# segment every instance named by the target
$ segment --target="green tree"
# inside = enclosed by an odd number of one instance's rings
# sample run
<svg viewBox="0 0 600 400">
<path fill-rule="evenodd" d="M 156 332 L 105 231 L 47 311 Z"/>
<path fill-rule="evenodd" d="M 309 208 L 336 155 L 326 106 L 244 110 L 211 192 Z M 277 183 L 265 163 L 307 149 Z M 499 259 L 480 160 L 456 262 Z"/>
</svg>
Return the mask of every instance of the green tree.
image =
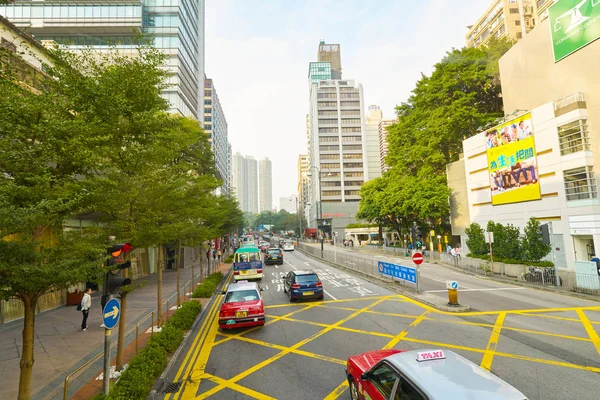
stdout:
<svg viewBox="0 0 600 400">
<path fill-rule="evenodd" d="M 489 252 L 489 245 L 485 241 L 485 233 L 482 227 L 478 223 L 472 222 L 470 226 L 465 229 L 465 233 L 468 238 L 466 242 L 470 252 L 474 255 L 487 255 Z"/>
<path fill-rule="evenodd" d="M 492 221 L 488 221 L 487 230 L 489 232 L 493 232 L 494 234 L 493 253 L 495 257 L 514 260 L 522 260 L 523 256 L 521 248 L 520 229 L 511 224 L 504 225 L 500 223 L 495 223 Z"/>
<path fill-rule="evenodd" d="M 551 252 L 551 245 L 543 243 L 541 235 L 538 232 L 540 225 L 539 221 L 532 217 L 525 226 L 522 248 L 524 256 L 523 259 L 527 261 L 535 262 L 539 261 Z"/>
<path fill-rule="evenodd" d="M 75 110 L 73 100 L 66 93 L 68 85 L 83 78 L 74 73 L 72 80 L 58 81 L 49 69 L 47 78 L 35 92 L 19 83 L 23 72 L 20 62 L 1 65 L 0 73 L 0 168 L 0 299 L 17 298 L 24 304 L 23 336 L 18 399 L 31 398 L 30 386 L 34 361 L 35 310 L 41 296 L 53 290 L 60 290 L 72 285 L 94 279 L 101 271 L 102 258 L 105 252 L 102 236 L 95 231 L 63 233 L 63 223 L 65 219 L 85 210 L 88 195 L 83 189 L 95 163 L 99 161 L 93 153 L 95 137 L 101 134 L 82 120 Z M 20 57 L 0 48 L 0 59 Z"/>
</svg>

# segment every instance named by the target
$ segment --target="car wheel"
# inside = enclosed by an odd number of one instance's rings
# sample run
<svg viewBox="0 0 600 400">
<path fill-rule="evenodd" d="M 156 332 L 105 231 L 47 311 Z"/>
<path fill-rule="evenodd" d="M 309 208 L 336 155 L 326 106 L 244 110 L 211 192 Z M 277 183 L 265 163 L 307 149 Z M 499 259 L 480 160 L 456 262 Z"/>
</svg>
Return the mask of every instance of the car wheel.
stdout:
<svg viewBox="0 0 600 400">
<path fill-rule="evenodd" d="M 351 377 L 350 379 L 350 391 L 351 399 L 354 400 L 359 400 L 358 392 L 354 381 Z"/>
<path fill-rule="evenodd" d="M 324 298 L 324 296 L 320 296 L 319 295 L 318 300 L 323 300 Z"/>
<path fill-rule="evenodd" d="M 284 284 L 283 291 L 286 295 L 287 294 L 287 290 Z"/>
</svg>

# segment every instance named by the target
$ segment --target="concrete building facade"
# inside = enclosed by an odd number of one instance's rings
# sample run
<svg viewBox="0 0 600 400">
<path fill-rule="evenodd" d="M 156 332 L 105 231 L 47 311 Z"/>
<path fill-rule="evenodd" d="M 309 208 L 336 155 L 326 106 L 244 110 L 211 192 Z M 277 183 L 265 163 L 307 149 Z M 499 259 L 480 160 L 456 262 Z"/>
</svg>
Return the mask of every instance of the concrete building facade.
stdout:
<svg viewBox="0 0 600 400">
<path fill-rule="evenodd" d="M 258 213 L 258 165 L 254 157 L 248 156 L 244 156 L 238 152 L 233 155 L 232 170 L 232 190 L 236 197 L 243 212 Z"/>
<path fill-rule="evenodd" d="M 341 53 L 341 49 L 339 44 L 327 44 L 322 40 L 319 45 L 318 52 L 318 56 L 317 61 L 322 62 L 329 63 L 331 70 L 331 79 L 342 79 Z"/>
<path fill-rule="evenodd" d="M 381 130 L 384 123 L 382 111 L 380 107 L 375 105 L 370 105 L 366 116 L 365 127 L 366 156 L 367 162 L 367 175 L 365 181 L 374 179 L 381 176 L 383 172 L 381 154 Z M 385 147 L 387 154 L 387 141 Z"/>
<path fill-rule="evenodd" d="M 272 166 L 272 162 L 267 158 L 259 161 L 259 175 L 258 179 L 259 195 L 259 212 L 267 211 L 271 211 L 273 209 Z"/>
<path fill-rule="evenodd" d="M 490 5 L 479 19 L 472 25 L 468 27 L 468 31 L 466 35 L 466 43 L 467 47 L 477 47 L 486 45 L 489 40 L 493 37 L 501 38 L 506 37 L 512 40 L 519 40 L 534 28 L 536 21 L 535 17 L 534 3 L 541 3 L 545 0 L 493 0 Z"/>
<path fill-rule="evenodd" d="M 330 237 L 333 231 L 343 236 L 345 226 L 355 221 L 355 216 L 360 198 L 359 188 L 367 178 L 365 127 L 365 118 L 363 114 L 363 87 L 352 80 L 341 79 L 341 61 L 340 65 L 340 79 L 333 79 L 333 72 L 338 66 L 332 63 L 332 79 L 322 79 L 321 71 L 315 71 L 315 63 L 309 63 L 308 81 L 309 85 L 309 115 L 308 120 L 309 142 L 309 204 L 309 226 L 315 228 Z M 327 45 L 321 42 L 319 46 L 320 51 Z M 338 54 L 340 45 L 336 45 Z"/>
<path fill-rule="evenodd" d="M 382 120 L 378 127 L 378 133 L 379 155 L 380 169 L 382 174 L 388 171 L 389 167 L 386 163 L 386 159 L 388 152 L 388 142 L 387 138 L 388 132 L 387 128 L 392 125 L 397 121 L 395 120 Z"/>
<path fill-rule="evenodd" d="M 97 0 L 93 2 L 19 0 L 15 0 L 12 4 L 0 5 L 0 14 L 6 17 L 19 27 L 34 35 L 39 40 L 51 40 L 75 50 L 90 47 L 109 50 L 112 46 L 126 54 L 135 54 L 135 37 L 139 31 L 153 36 L 154 45 L 168 56 L 167 65 L 171 75 L 168 82 L 172 85 L 163 92 L 163 97 L 168 100 L 171 106 L 170 112 L 193 117 L 203 122 L 204 56 L 204 0 Z"/>
<path fill-rule="evenodd" d="M 223 181 L 222 187 L 221 185 L 219 192 L 223 194 L 229 193 L 231 186 L 231 175 L 232 177 L 230 154 L 230 145 L 228 139 L 228 127 L 224 112 L 212 79 L 205 79 L 204 91 L 203 118 L 205 132 L 208 134 L 214 156 L 215 168 L 217 178 Z"/>
<path fill-rule="evenodd" d="M 247 212 L 255 213 L 259 212 L 258 171 L 258 164 L 255 158 L 251 156 L 244 157 L 245 177 L 247 196 Z"/>
<path fill-rule="evenodd" d="M 298 200 L 299 208 L 303 213 L 306 208 L 308 200 L 309 186 L 309 176 L 308 178 L 309 166 L 310 164 L 308 155 L 301 154 L 298 158 L 297 168 L 298 174 Z"/>
<path fill-rule="evenodd" d="M 465 244 L 464 228 L 472 221 L 485 225 L 489 219 L 501 223 L 511 223 L 522 229 L 531 216 L 543 223 L 552 222 L 556 263 L 559 268 L 576 268 L 579 262 L 585 262 L 600 253 L 600 198 L 598 194 L 597 176 L 600 172 L 600 81 L 596 76 L 600 68 L 600 41 L 596 40 L 558 62 L 554 62 L 549 19 L 540 21 L 539 26 L 509 50 L 500 60 L 500 69 L 504 110 L 519 110 L 517 116 L 530 110 L 541 195 L 539 200 L 494 206 L 490 203 L 491 184 L 487 168 L 485 141 L 482 133 L 463 141 L 464 158 L 448 166 L 448 182 L 454 193 L 451 203 L 454 234 L 461 235 Z"/>
</svg>

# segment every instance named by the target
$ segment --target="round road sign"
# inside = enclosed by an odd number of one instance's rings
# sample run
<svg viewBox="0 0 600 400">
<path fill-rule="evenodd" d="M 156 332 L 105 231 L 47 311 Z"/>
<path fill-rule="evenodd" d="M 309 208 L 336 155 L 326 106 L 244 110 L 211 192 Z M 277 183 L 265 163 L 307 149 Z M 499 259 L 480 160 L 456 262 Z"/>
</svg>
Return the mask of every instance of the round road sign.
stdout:
<svg viewBox="0 0 600 400">
<path fill-rule="evenodd" d="M 422 254 L 417 252 L 412 257 L 414 263 L 418 265 L 419 265 L 424 261 L 423 256 Z"/>
</svg>

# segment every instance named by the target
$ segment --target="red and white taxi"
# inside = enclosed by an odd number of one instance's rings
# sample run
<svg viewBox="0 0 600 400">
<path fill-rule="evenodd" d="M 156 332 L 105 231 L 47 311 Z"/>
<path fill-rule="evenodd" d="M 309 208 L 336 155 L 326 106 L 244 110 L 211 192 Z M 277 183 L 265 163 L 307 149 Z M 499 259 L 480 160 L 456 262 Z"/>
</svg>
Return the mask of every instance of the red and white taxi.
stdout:
<svg viewBox="0 0 600 400">
<path fill-rule="evenodd" d="M 489 400 L 526 400 L 526 396 L 498 377 L 463 357 L 449 350 L 418 350 L 412 351 L 390 350 L 378 350 L 353 356 L 348 359 L 346 373 L 352 399 L 393 400 L 401 399 L 422 400 L 484 399 Z"/>
<path fill-rule="evenodd" d="M 224 296 L 219 315 L 219 327 L 222 329 L 227 329 L 244 327 L 260 325 L 264 325 L 265 321 L 264 305 L 261 293 L 264 289 L 260 288 L 257 283 L 245 281 L 239 281 L 228 286 L 227 290 L 222 292 Z"/>
</svg>

